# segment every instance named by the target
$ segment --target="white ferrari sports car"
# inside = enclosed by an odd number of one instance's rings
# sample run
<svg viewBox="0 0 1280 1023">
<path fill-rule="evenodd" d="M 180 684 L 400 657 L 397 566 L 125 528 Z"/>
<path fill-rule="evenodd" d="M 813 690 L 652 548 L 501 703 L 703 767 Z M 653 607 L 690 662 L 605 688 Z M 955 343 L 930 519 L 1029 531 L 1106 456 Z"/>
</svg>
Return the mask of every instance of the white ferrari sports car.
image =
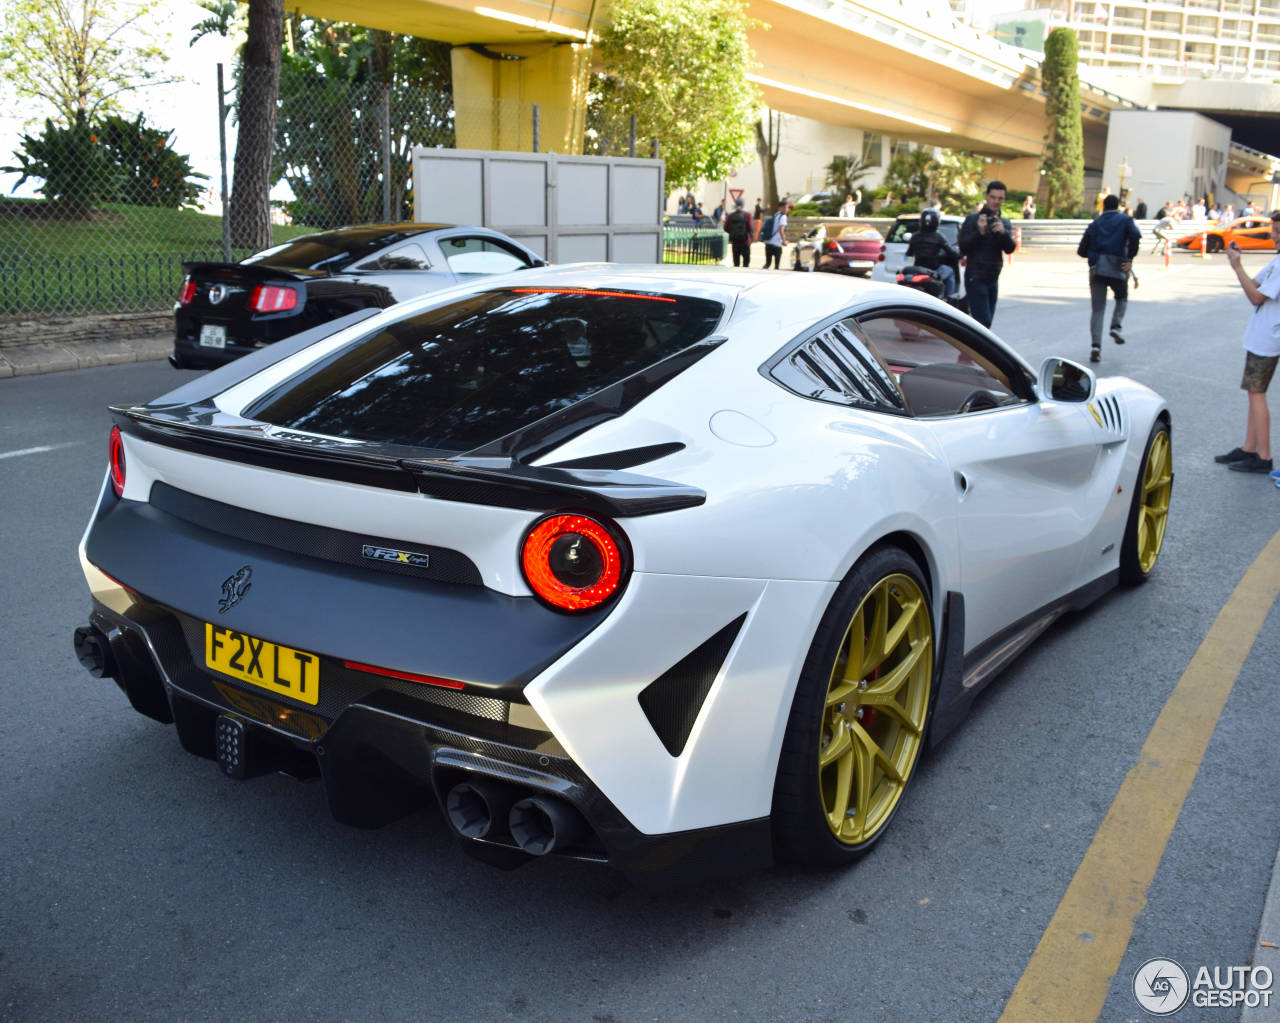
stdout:
<svg viewBox="0 0 1280 1023">
<path fill-rule="evenodd" d="M 761 867 L 778 857 L 818 864 L 856 859 L 887 830 L 923 753 L 962 718 L 977 691 L 1057 617 L 1154 570 L 1164 534 L 1172 482 L 1169 409 L 1148 387 L 1054 357 L 1035 370 L 989 332 L 942 303 L 899 286 L 716 268 L 571 265 L 485 279 L 381 310 L 363 310 L 227 365 L 143 406 L 113 406 L 106 480 L 79 551 L 93 607 L 74 644 L 92 674 L 114 678 L 138 712 L 175 725 L 181 744 L 236 778 L 274 770 L 319 778 L 338 819 L 371 827 L 436 801 L 465 849 L 503 866 L 551 853 L 608 862 L 634 878 L 687 878 Z"/>
</svg>

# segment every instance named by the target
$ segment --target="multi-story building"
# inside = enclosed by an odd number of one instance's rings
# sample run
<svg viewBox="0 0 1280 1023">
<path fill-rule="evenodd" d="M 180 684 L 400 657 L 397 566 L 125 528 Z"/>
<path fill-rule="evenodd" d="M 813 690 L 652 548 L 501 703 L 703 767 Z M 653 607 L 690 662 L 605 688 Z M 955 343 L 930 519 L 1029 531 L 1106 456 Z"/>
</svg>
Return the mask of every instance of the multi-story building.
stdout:
<svg viewBox="0 0 1280 1023">
<path fill-rule="evenodd" d="M 1137 72 L 1156 77 L 1166 74 L 1250 80 L 1273 80 L 1280 75 L 1280 0 L 1123 0 L 1117 3 L 1100 0 L 1027 0 L 1025 9 L 998 15 L 993 19 L 998 39 L 1032 49 L 1041 48 L 1044 34 L 1055 25 L 1068 25 L 1078 34 L 1080 60 L 1087 65 Z"/>
</svg>

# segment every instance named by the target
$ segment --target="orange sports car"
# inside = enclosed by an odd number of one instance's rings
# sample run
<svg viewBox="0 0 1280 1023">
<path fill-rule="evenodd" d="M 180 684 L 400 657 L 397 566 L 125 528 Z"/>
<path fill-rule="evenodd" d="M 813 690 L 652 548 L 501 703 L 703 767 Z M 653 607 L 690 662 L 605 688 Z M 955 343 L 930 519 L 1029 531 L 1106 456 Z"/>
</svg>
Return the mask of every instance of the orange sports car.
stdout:
<svg viewBox="0 0 1280 1023">
<path fill-rule="evenodd" d="M 1182 248 L 1200 248 L 1202 235 L 1205 239 L 1205 249 L 1209 252 L 1218 252 L 1224 250 L 1230 242 L 1235 241 L 1242 250 L 1270 250 L 1274 248 L 1270 233 L 1270 217 L 1261 215 L 1251 215 L 1236 219 L 1225 225 L 1221 225 L 1181 237 L 1175 243 Z"/>
</svg>

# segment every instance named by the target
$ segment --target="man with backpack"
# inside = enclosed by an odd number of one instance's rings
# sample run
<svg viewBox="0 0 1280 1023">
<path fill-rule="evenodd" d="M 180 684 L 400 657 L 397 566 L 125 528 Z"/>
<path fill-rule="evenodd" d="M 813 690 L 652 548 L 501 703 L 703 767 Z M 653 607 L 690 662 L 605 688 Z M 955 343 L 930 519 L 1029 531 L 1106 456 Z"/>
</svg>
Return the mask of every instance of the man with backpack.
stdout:
<svg viewBox="0 0 1280 1023">
<path fill-rule="evenodd" d="M 1117 345 L 1125 344 L 1122 328 L 1128 297 L 1128 280 L 1133 260 L 1141 245 L 1141 232 L 1131 217 L 1119 210 L 1119 196 L 1106 195 L 1103 202 L 1103 211 L 1085 230 L 1078 247 L 1078 255 L 1088 259 L 1091 302 L 1091 344 L 1090 361 L 1096 363 L 1101 360 L 1102 334 L 1108 288 L 1114 293 L 1115 300 L 1109 333 Z"/>
<path fill-rule="evenodd" d="M 760 236 L 765 245 L 765 269 L 769 268 L 772 262 L 774 269 L 779 269 L 783 248 L 787 244 L 786 231 L 788 215 L 795 206 L 785 199 L 779 202 L 776 213 L 766 219 Z"/>
<path fill-rule="evenodd" d="M 732 250 L 734 266 L 749 267 L 751 245 L 754 232 L 753 218 L 745 210 L 745 202 L 741 197 L 735 200 L 734 209 L 724 217 L 724 229 L 728 236 Z"/>
</svg>

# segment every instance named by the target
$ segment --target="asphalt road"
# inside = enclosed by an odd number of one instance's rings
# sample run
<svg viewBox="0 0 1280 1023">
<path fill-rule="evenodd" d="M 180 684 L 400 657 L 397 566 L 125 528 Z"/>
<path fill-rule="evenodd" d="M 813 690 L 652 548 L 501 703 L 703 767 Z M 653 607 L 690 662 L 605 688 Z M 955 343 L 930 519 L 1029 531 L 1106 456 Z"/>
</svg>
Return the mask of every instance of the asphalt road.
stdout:
<svg viewBox="0 0 1280 1023">
<path fill-rule="evenodd" d="M 150 398 L 185 376 L 158 362 L 0 380 L 0 564 L 6 601 L 0 659 L 0 1021 L 600 1021 L 989 1021 L 999 1018 L 1160 711 L 1237 583 L 1280 526 L 1280 492 L 1265 478 L 1228 472 L 1210 459 L 1243 439 L 1240 336 L 1250 311 L 1224 262 L 1177 257 L 1171 270 L 1144 260 L 1123 349 L 1107 341 L 1102 369 L 1154 385 L 1171 403 L 1176 480 L 1166 544 L 1153 580 L 1060 622 L 980 697 L 970 718 L 922 767 L 906 804 L 877 850 L 850 871 L 816 873 L 789 868 L 659 896 L 635 890 L 604 868 L 550 861 L 503 874 L 460 854 L 434 812 L 367 833 L 332 822 L 319 789 L 277 775 L 237 784 L 181 750 L 172 729 L 139 717 L 112 683 L 91 679 L 73 657 L 69 635 L 89 606 L 74 550 L 106 467 L 107 402 Z M 1132 974 L 1150 957 L 1170 957 L 1189 967 L 1248 965 L 1280 835 L 1276 690 L 1280 613 L 1272 607 L 1229 695 L 1096 1019 L 1145 1020 L 1131 993 Z M 1048 353 L 1087 357 L 1087 289 L 1078 260 L 1025 254 L 1005 275 L 994 327 L 1035 364 Z M 1235 1010 L 1186 1008 L 1175 1020 L 1236 1020 Z M 1065 990 L 1084 979 L 1063 973 Z"/>
</svg>

